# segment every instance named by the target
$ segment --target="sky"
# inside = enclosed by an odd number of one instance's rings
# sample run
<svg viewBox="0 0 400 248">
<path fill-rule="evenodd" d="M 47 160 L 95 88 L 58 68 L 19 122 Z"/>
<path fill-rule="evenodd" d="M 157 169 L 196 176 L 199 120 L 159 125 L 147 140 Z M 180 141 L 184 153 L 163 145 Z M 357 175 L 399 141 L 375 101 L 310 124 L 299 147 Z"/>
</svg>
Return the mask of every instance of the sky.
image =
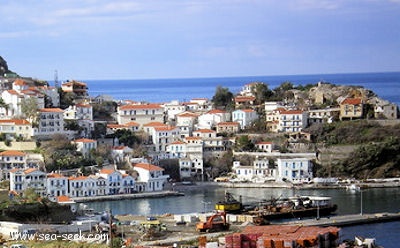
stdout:
<svg viewBox="0 0 400 248">
<path fill-rule="evenodd" d="M 139 79 L 284 75 L 400 71 L 400 0 L 151 0 L 28 0 L 22 1 L 2 0 L 0 4 L 0 54 L 7 62 L 9 68 L 20 75 L 53 81 L 56 70 L 59 80 L 122 79 Z"/>
</svg>

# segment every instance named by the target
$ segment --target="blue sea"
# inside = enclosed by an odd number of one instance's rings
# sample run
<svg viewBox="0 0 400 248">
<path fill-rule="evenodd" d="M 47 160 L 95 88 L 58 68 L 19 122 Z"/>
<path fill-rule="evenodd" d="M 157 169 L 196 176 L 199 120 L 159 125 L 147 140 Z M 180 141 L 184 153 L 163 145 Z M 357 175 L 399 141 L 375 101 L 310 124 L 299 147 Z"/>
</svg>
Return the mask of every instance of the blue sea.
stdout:
<svg viewBox="0 0 400 248">
<path fill-rule="evenodd" d="M 270 89 L 274 89 L 284 82 L 288 81 L 296 86 L 300 85 L 315 84 L 321 81 L 327 82 L 338 85 L 347 85 L 362 86 L 373 91 L 380 97 L 400 106 L 400 72 L 383 72 L 381 73 L 358 73 L 336 74 L 295 75 L 265 76 L 229 77 L 203 78 L 152 79 L 116 80 L 81 80 L 88 84 L 89 96 L 107 95 L 111 96 L 116 100 L 129 100 L 153 102 L 157 103 L 168 102 L 172 100 L 189 101 L 190 99 L 203 97 L 211 99 L 218 85 L 227 88 L 233 93 L 238 93 L 245 84 L 256 81 L 266 83 Z"/>
</svg>

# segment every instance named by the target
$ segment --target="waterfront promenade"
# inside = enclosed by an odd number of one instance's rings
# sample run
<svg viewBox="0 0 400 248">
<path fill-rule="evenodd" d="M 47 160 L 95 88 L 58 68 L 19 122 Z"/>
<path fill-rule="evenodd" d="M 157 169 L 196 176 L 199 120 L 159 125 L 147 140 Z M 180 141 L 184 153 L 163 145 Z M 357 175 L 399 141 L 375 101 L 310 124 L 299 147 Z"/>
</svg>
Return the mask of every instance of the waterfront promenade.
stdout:
<svg viewBox="0 0 400 248">
<path fill-rule="evenodd" d="M 70 198 L 74 201 L 79 203 L 82 202 L 103 201 L 115 201 L 127 199 L 131 199 L 150 198 L 160 197 L 177 196 L 183 196 L 184 194 L 180 192 L 171 190 L 167 190 L 163 191 L 145 192 L 130 194 L 106 195 L 102 196 L 94 196 L 76 197 Z"/>
</svg>

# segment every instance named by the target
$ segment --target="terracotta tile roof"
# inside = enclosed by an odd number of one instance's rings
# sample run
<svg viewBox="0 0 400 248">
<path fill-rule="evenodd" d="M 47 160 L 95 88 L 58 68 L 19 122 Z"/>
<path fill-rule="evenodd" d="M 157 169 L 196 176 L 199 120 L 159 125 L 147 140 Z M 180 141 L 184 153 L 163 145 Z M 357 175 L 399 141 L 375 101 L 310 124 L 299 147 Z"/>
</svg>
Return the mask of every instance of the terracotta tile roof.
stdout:
<svg viewBox="0 0 400 248">
<path fill-rule="evenodd" d="M 107 124 L 107 128 L 126 128 L 127 126 L 126 125 L 118 124 Z"/>
<path fill-rule="evenodd" d="M 252 96 L 238 96 L 236 97 L 235 98 L 235 102 L 245 102 L 254 101 L 256 98 Z"/>
<path fill-rule="evenodd" d="M 108 175 L 113 173 L 116 171 L 113 169 L 104 169 L 106 168 L 100 170 L 100 174 L 107 174 Z"/>
<path fill-rule="evenodd" d="M 145 124 L 142 126 L 147 127 L 156 127 L 165 126 L 169 126 L 165 124 L 160 122 L 150 122 Z"/>
<path fill-rule="evenodd" d="M 158 126 L 153 128 L 155 129 L 153 130 L 160 131 L 171 131 L 176 129 L 176 127 L 174 126 Z"/>
<path fill-rule="evenodd" d="M 77 142 L 82 143 L 94 143 L 98 141 L 90 139 L 84 138 L 80 138 L 82 139 L 78 139 L 74 140 L 75 143 L 79 143 Z"/>
<path fill-rule="evenodd" d="M 6 120 L 0 120 L 0 124 L 3 123 L 10 123 L 16 125 L 30 125 L 30 122 L 24 119 L 8 119 Z"/>
<path fill-rule="evenodd" d="M 27 169 L 23 172 L 26 174 L 33 173 L 31 172 L 40 171 L 36 168 L 31 168 Z"/>
<path fill-rule="evenodd" d="M 169 144 L 173 145 L 177 145 L 186 144 L 184 142 L 180 141 L 176 141 Z"/>
<path fill-rule="evenodd" d="M 133 127 L 140 126 L 140 124 L 136 122 L 132 122 L 134 121 L 130 122 L 129 122 L 125 124 L 125 125 L 129 127 Z"/>
<path fill-rule="evenodd" d="M 264 141 L 265 142 L 257 142 L 256 145 L 270 144 L 272 144 L 272 142 L 268 142 Z"/>
<path fill-rule="evenodd" d="M 21 96 L 22 95 L 15 90 L 7 90 L 8 93 L 12 95 L 17 95 Z"/>
<path fill-rule="evenodd" d="M 206 133 L 215 133 L 215 131 L 210 129 L 199 129 L 192 132 Z"/>
<path fill-rule="evenodd" d="M 24 80 L 20 79 L 16 79 L 13 83 L 15 85 L 21 85 L 19 86 L 27 85 L 27 84 Z"/>
<path fill-rule="evenodd" d="M 254 112 L 256 111 L 252 109 L 240 109 L 244 112 L 249 112 L 247 113 Z"/>
<path fill-rule="evenodd" d="M 58 112 L 63 113 L 63 110 L 59 108 L 43 108 L 38 111 L 43 112 Z"/>
<path fill-rule="evenodd" d="M 202 140 L 202 138 L 201 137 L 197 137 L 189 136 L 184 138 L 187 140 Z"/>
<path fill-rule="evenodd" d="M 71 81 L 69 82 L 63 83 L 62 86 L 71 86 L 73 85 L 84 86 L 88 85 L 86 83 L 75 81 Z"/>
<path fill-rule="evenodd" d="M 190 112 L 186 112 L 182 113 L 176 115 L 179 117 L 198 117 L 198 114 Z"/>
<path fill-rule="evenodd" d="M 280 115 L 281 114 L 283 115 L 286 114 L 301 114 L 304 112 L 300 110 L 287 110 L 285 111 L 281 111 Z"/>
<path fill-rule="evenodd" d="M 161 109 L 162 107 L 158 104 L 136 104 L 138 105 L 132 104 L 127 104 L 129 105 L 124 105 L 119 108 L 121 110 L 129 110 L 134 109 L 132 110 L 143 109 Z"/>
<path fill-rule="evenodd" d="M 357 105 L 361 104 L 362 102 L 360 98 L 348 98 L 344 99 L 341 103 L 342 104 Z"/>
<path fill-rule="evenodd" d="M 89 104 L 79 103 L 75 105 L 76 107 L 85 108 L 89 108 L 93 107 Z"/>
<path fill-rule="evenodd" d="M 237 126 L 240 124 L 237 122 L 221 122 L 216 125 L 218 126 Z"/>
<path fill-rule="evenodd" d="M 11 168 L 10 173 L 14 173 L 18 171 L 20 171 L 20 169 L 16 168 L 13 169 L 12 170 Z"/>
<path fill-rule="evenodd" d="M 208 111 L 207 114 L 222 114 L 226 113 L 226 111 L 215 109 Z"/>
<path fill-rule="evenodd" d="M 68 178 L 70 181 L 81 180 L 85 180 L 89 177 L 84 176 L 80 176 L 76 177 L 74 176 L 72 176 Z"/>
<path fill-rule="evenodd" d="M 164 169 L 158 166 L 146 163 L 137 163 L 139 164 L 134 164 L 134 168 L 137 167 L 148 170 L 149 171 L 164 171 Z"/>
<path fill-rule="evenodd" d="M 4 151 L 0 153 L 0 156 L 26 156 L 26 153 L 25 153 L 21 151 L 11 150 L 6 150 L 8 151 Z"/>
<path fill-rule="evenodd" d="M 66 177 L 60 174 L 56 173 L 50 173 L 52 174 L 47 174 L 47 178 L 66 178 Z"/>
</svg>

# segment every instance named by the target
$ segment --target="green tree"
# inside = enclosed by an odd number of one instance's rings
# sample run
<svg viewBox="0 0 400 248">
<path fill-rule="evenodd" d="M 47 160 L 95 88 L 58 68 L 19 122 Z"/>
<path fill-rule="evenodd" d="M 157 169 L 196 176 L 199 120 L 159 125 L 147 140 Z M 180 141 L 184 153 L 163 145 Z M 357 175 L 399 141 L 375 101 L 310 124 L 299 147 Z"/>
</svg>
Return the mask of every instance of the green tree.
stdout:
<svg viewBox="0 0 400 248">
<path fill-rule="evenodd" d="M 253 144 L 248 135 L 243 135 L 236 138 L 236 143 L 235 145 L 237 150 L 240 151 L 249 151 L 254 150 L 255 145 Z"/>
<path fill-rule="evenodd" d="M 141 142 L 140 138 L 134 134 L 135 133 L 130 130 L 124 129 L 119 129 L 115 131 L 114 136 L 118 138 L 119 142 L 122 143 L 127 146 L 132 147 L 136 144 L 140 144 Z"/>
<path fill-rule="evenodd" d="M 6 115 L 8 115 L 9 105 L 4 102 L 3 98 L 0 97 L 0 108 L 4 108 L 5 109 Z"/>
<path fill-rule="evenodd" d="M 70 106 L 74 105 L 74 101 L 77 95 L 72 92 L 64 92 L 61 87 L 60 89 L 59 87 L 58 92 L 60 96 L 60 108 L 65 109 L 69 107 Z"/>
<path fill-rule="evenodd" d="M 26 117 L 33 125 L 37 126 L 38 124 L 38 103 L 36 98 L 31 97 L 29 98 L 24 98 L 21 102 L 21 111 L 25 118 Z"/>
<path fill-rule="evenodd" d="M 262 104 L 268 99 L 273 96 L 273 92 L 269 89 L 267 84 L 261 82 L 257 82 L 251 89 L 252 93 L 256 98 L 255 103 L 258 105 Z"/>
<path fill-rule="evenodd" d="M 225 88 L 221 86 L 217 86 L 215 94 L 212 98 L 212 101 L 215 108 L 219 109 L 228 110 L 232 110 L 234 107 L 233 97 L 234 97 L 232 92 L 230 92 L 228 88 Z"/>
</svg>

